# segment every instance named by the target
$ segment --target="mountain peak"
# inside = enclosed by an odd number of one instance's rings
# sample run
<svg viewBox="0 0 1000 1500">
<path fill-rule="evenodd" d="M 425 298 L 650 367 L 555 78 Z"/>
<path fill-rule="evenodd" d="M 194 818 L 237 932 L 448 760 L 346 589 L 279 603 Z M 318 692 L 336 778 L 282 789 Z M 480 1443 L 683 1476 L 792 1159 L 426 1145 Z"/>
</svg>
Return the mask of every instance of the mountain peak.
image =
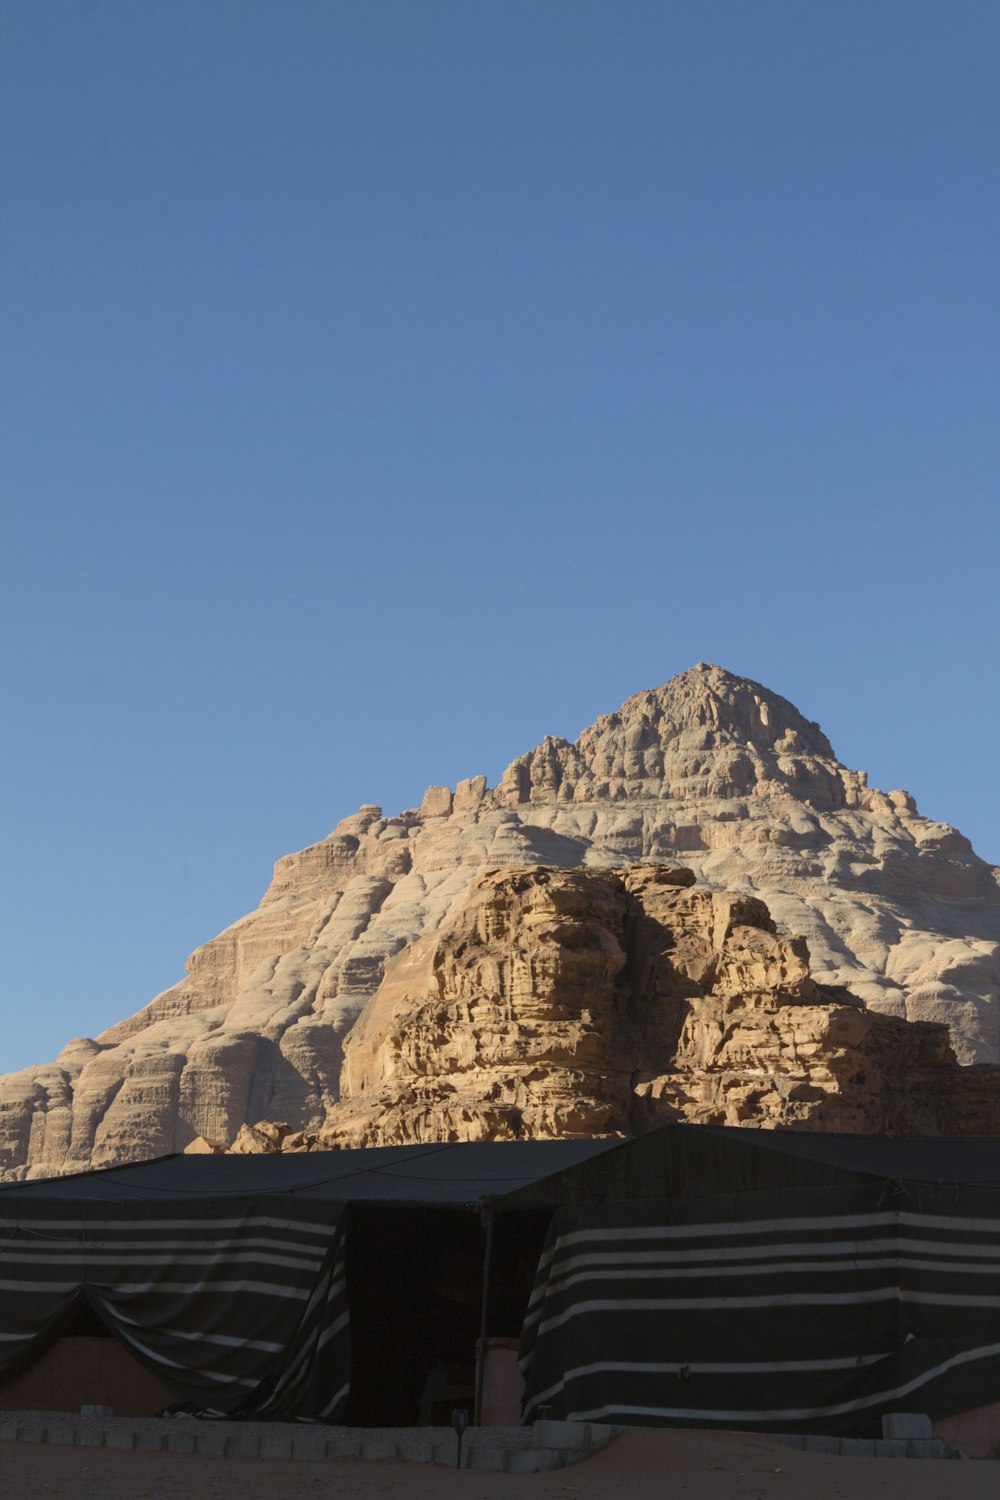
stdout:
<svg viewBox="0 0 1000 1500">
<path fill-rule="evenodd" d="M 680 735 L 692 730 L 706 732 L 706 749 L 725 742 L 748 743 L 762 749 L 781 749 L 836 760 L 832 746 L 817 724 L 806 719 L 792 703 L 760 683 L 709 663 L 701 662 L 656 689 L 630 697 L 619 712 L 625 720 L 652 710 L 658 712 L 666 727 Z"/>
<path fill-rule="evenodd" d="M 794 790 L 807 787 L 824 807 L 845 805 L 845 773 L 824 733 L 787 700 L 751 679 L 740 677 L 717 665 L 701 662 L 657 688 L 635 693 L 616 711 L 601 716 L 572 743 L 549 739 L 511 764 L 497 791 L 500 802 L 509 806 L 530 801 L 570 801 L 689 796 L 696 784 L 700 795 L 731 797 L 750 794 L 762 781 Z"/>
</svg>

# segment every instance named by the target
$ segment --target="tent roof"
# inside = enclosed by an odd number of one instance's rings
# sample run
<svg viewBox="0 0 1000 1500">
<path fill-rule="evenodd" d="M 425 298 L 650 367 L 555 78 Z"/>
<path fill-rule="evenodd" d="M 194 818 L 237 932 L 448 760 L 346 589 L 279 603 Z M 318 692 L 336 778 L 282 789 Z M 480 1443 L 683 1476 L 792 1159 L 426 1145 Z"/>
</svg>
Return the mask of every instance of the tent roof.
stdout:
<svg viewBox="0 0 1000 1500">
<path fill-rule="evenodd" d="M 1000 1186 L 1000 1137 L 907 1137 L 779 1131 L 753 1131 L 707 1126 L 698 1128 L 718 1138 L 749 1137 L 754 1150 L 807 1160 L 844 1171 L 885 1179 Z"/>
<path fill-rule="evenodd" d="M 536 1202 L 562 1202 L 562 1194 L 548 1199 L 542 1182 L 623 1143 L 614 1138 L 576 1140 L 450 1143 L 302 1153 L 210 1156 L 176 1154 L 153 1161 L 4 1186 L 0 1190 L 22 1199 L 121 1201 L 137 1199 L 274 1195 L 291 1194 L 342 1202 L 459 1205 L 475 1203 L 484 1196 L 501 1197 L 537 1183 Z"/>
<path fill-rule="evenodd" d="M 665 1126 L 635 1139 L 607 1143 L 611 1149 L 567 1167 L 538 1185 L 529 1183 L 507 1195 L 503 1205 L 509 1208 L 600 1199 L 620 1200 L 845 1186 L 866 1181 L 897 1181 L 1000 1186 L 1000 1140 L 992 1138 L 914 1138 L 796 1132 L 681 1124 Z"/>
<path fill-rule="evenodd" d="M 464 1206 L 488 1196 L 506 1208 L 544 1208 L 586 1199 L 632 1199 L 819 1186 L 881 1179 L 1000 1186 L 1000 1140 L 989 1138 L 900 1138 L 670 1124 L 639 1138 L 447 1143 L 286 1154 L 201 1156 L 178 1154 L 153 1161 L 4 1186 L 0 1190 L 21 1200 L 121 1202 L 191 1197 L 207 1198 L 292 1195 L 345 1203 Z"/>
</svg>

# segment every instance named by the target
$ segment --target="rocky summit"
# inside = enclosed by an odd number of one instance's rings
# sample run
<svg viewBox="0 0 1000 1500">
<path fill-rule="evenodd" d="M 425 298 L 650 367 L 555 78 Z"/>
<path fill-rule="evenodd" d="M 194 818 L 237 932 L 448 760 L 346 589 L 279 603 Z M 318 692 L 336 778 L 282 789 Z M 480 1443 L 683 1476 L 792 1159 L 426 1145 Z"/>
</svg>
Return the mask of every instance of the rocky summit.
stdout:
<svg viewBox="0 0 1000 1500">
<path fill-rule="evenodd" d="M 266 1150 L 445 1139 L 633 1133 L 670 1119 L 829 1130 L 994 1131 L 1000 1122 L 1000 876 L 953 827 L 922 817 L 906 791 L 880 792 L 838 761 L 825 735 L 779 695 L 703 663 L 598 720 L 573 743 L 551 737 L 512 763 L 495 789 L 481 776 L 427 791 L 420 807 L 391 816 L 367 805 L 319 842 L 279 861 L 259 908 L 193 953 L 183 981 L 98 1038 L 70 1041 L 55 1062 L 0 1078 L 0 1169 L 5 1177 L 41 1176 L 179 1151 Z"/>
</svg>

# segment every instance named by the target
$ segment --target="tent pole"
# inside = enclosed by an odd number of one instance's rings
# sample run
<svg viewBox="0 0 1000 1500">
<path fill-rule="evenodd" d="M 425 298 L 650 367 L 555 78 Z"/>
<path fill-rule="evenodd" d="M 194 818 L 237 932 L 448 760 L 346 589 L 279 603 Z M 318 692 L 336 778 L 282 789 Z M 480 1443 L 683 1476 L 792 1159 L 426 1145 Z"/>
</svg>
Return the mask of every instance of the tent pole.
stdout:
<svg viewBox="0 0 1000 1500">
<path fill-rule="evenodd" d="M 486 1198 L 481 1201 L 481 1220 L 485 1233 L 485 1243 L 483 1263 L 483 1280 L 481 1304 L 480 1330 L 476 1379 L 474 1423 L 477 1427 L 481 1424 L 486 1358 L 486 1345 L 489 1307 L 489 1297 L 495 1212 L 492 1199 Z"/>
</svg>

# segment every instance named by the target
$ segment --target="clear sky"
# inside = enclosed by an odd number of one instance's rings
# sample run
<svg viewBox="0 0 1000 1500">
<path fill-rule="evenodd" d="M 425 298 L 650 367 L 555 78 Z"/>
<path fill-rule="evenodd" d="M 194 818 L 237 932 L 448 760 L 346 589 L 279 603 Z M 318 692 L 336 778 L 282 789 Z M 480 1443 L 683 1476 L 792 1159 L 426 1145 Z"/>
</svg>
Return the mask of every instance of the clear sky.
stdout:
<svg viewBox="0 0 1000 1500">
<path fill-rule="evenodd" d="M 427 786 L 502 767 L 549 732 L 574 737 L 594 716 L 704 658 L 763 681 L 823 724 L 841 758 L 965 831 L 983 856 L 998 861 L 998 246 L 1000 5 L 984 0 L 6 0 L 0 12 L 3 527 L 1 1068 L 50 1059 L 69 1036 L 95 1033 L 182 976 L 186 954 L 257 903 L 277 856 L 318 839 L 363 802 L 412 807 Z"/>
</svg>

